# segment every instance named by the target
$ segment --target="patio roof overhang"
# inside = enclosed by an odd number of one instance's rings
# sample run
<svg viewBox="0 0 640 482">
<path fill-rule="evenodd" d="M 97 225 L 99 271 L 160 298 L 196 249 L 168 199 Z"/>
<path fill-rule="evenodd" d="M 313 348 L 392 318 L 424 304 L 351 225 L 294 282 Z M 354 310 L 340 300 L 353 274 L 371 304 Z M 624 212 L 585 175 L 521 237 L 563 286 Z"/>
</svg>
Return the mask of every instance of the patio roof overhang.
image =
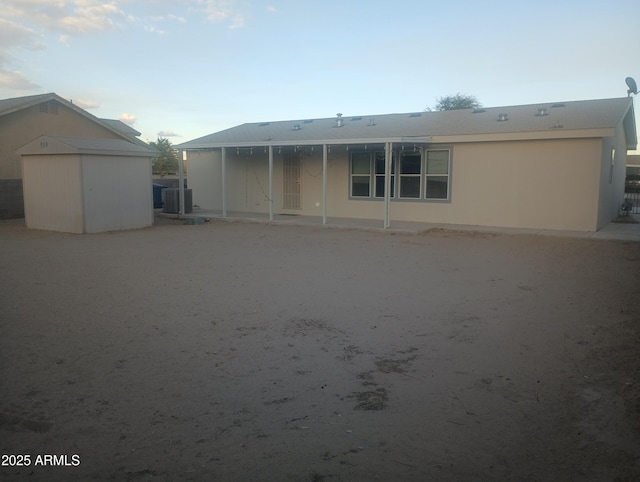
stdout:
<svg viewBox="0 0 640 482">
<path fill-rule="evenodd" d="M 384 145 L 388 143 L 398 144 L 405 144 L 409 143 L 420 144 L 429 144 L 434 141 L 431 136 L 403 136 L 399 137 L 377 138 L 330 139 L 308 140 L 287 140 L 267 139 L 259 141 L 251 141 L 229 142 L 203 145 L 199 146 L 183 147 L 179 149 L 186 151 L 219 149 L 224 148 L 244 148 L 267 147 L 304 146 L 321 146 L 325 145 L 329 146 L 344 145 L 367 145 L 377 144 Z"/>
</svg>

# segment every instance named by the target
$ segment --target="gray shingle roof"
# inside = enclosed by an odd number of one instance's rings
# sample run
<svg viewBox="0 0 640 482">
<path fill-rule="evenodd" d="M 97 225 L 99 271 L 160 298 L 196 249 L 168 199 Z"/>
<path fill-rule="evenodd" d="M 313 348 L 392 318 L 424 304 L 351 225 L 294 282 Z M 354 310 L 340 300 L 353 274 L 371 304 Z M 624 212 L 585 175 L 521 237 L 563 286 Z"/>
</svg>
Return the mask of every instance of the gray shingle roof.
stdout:
<svg viewBox="0 0 640 482">
<path fill-rule="evenodd" d="M 81 138 L 58 136 L 41 136 L 27 144 L 18 150 L 18 153 L 25 155 L 43 154 L 74 154 L 78 153 L 100 155 L 126 155 L 131 156 L 154 157 L 158 155 L 157 151 L 147 146 L 134 143 L 121 139 L 91 138 Z"/>
<path fill-rule="evenodd" d="M 562 132 L 614 129 L 624 121 L 628 144 L 633 145 L 637 143 L 632 98 L 617 98 L 612 99 L 577 101 L 488 108 L 478 112 L 468 109 L 451 111 L 357 116 L 343 116 L 343 127 L 337 127 L 337 118 L 331 118 L 252 123 L 244 124 L 177 145 L 178 148 L 191 149 L 241 146 L 259 146 L 283 144 L 340 143 L 409 139 L 413 137 L 440 138 L 466 136 L 474 137 L 501 134 L 536 133 L 537 137 L 562 137 Z M 498 121 L 501 114 L 506 114 L 506 120 Z"/>
<path fill-rule="evenodd" d="M 34 105 L 50 100 L 59 98 L 55 93 L 43 94 L 5 99 L 0 99 L 0 116 L 8 114 L 25 108 Z"/>
<path fill-rule="evenodd" d="M 136 137 L 142 134 L 130 126 L 121 121 L 117 119 L 106 119 L 102 118 L 100 121 L 112 127 L 112 128 L 129 136 Z"/>
</svg>

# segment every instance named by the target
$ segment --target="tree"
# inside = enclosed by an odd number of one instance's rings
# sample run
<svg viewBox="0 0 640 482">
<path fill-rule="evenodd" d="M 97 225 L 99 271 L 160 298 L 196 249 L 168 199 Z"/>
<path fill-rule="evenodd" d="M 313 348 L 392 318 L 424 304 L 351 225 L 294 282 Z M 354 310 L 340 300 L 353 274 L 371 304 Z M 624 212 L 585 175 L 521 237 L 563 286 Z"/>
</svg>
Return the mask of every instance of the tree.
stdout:
<svg viewBox="0 0 640 482">
<path fill-rule="evenodd" d="M 480 108 L 482 106 L 475 96 L 471 95 L 456 93 L 458 94 L 437 98 L 437 102 L 434 109 L 427 107 L 427 111 L 435 110 L 439 111 Z"/>
<path fill-rule="evenodd" d="M 157 142 L 150 142 L 150 146 L 159 151 L 160 155 L 152 161 L 152 169 L 154 174 L 158 174 L 165 175 L 169 173 L 176 173 L 178 170 L 178 162 L 179 164 L 178 152 L 167 138 L 158 137 Z"/>
</svg>

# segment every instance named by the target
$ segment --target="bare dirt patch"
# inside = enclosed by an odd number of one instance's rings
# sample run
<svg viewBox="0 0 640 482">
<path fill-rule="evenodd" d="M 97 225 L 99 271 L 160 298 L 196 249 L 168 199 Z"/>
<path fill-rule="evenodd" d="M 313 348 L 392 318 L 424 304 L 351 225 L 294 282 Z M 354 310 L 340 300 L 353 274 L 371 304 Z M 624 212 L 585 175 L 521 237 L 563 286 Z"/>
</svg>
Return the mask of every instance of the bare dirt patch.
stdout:
<svg viewBox="0 0 640 482">
<path fill-rule="evenodd" d="M 27 230 L 17 222 L 0 222 L 0 446 L 2 454 L 51 454 L 80 456 L 79 466 L 1 466 L 1 480 L 266 480 L 299 481 L 550 480 L 625 481 L 640 480 L 640 245 L 633 243 L 533 236 L 461 234 L 445 230 L 425 236 L 241 223 L 211 223 L 189 226 L 171 221 L 143 230 L 80 236 Z"/>
</svg>

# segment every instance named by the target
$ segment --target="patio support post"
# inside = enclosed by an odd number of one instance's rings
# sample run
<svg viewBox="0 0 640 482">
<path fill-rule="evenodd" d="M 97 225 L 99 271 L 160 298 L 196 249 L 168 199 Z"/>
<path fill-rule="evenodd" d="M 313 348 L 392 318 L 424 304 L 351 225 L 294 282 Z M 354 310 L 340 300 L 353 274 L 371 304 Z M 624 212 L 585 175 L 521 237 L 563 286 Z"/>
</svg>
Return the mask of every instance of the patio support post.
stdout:
<svg viewBox="0 0 640 482">
<path fill-rule="evenodd" d="M 226 148 L 222 146 L 221 151 L 221 181 L 222 187 L 221 185 L 222 203 L 222 217 L 225 218 L 227 217 L 227 207 L 226 184 Z"/>
<path fill-rule="evenodd" d="M 269 201 L 269 221 L 273 221 L 274 216 L 273 211 L 273 146 L 270 145 L 268 153 L 269 155 Z"/>
<path fill-rule="evenodd" d="M 184 216 L 185 212 L 185 201 L 184 178 L 184 162 L 186 155 L 186 150 L 181 150 L 179 154 L 179 161 L 178 165 L 179 177 L 179 214 Z"/>
<path fill-rule="evenodd" d="M 391 181 L 391 175 L 392 153 L 393 143 L 387 142 L 385 145 L 385 180 L 384 213 L 384 229 L 388 229 L 390 226 L 390 203 Z"/>
<path fill-rule="evenodd" d="M 322 199 L 323 225 L 327 224 L 327 177 L 328 155 L 328 146 L 325 144 L 323 144 L 323 149 L 322 182 Z"/>
</svg>

